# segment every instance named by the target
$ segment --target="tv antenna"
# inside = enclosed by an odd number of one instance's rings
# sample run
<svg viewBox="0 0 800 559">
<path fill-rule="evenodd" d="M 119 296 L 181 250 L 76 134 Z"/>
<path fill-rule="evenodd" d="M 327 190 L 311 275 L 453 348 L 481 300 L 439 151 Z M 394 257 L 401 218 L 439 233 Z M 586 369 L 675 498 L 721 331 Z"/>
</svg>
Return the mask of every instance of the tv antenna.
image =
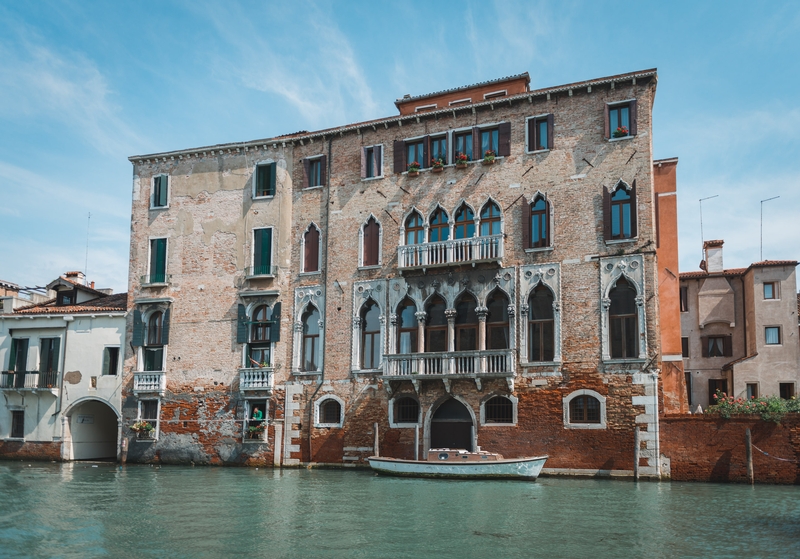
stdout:
<svg viewBox="0 0 800 559">
<path fill-rule="evenodd" d="M 86 283 L 88 276 L 88 264 L 89 242 L 89 231 L 91 215 L 89 211 L 87 219 L 87 226 L 86 249 L 85 261 L 84 272 L 84 276 L 85 276 L 84 280 Z"/>
<path fill-rule="evenodd" d="M 700 209 L 700 217 L 701 239 L 701 248 L 703 247 L 704 243 L 703 223 L 702 210 L 702 202 L 706 200 L 712 199 L 717 197 L 720 195 L 714 195 L 708 197 L 699 199 Z M 703 252 L 701 255 L 701 260 L 705 258 L 705 254 Z"/>
<path fill-rule="evenodd" d="M 779 196 L 776 196 L 760 201 L 761 207 L 761 214 L 760 237 L 760 261 L 763 261 L 763 206 L 764 202 L 770 201 L 781 197 Z"/>
</svg>

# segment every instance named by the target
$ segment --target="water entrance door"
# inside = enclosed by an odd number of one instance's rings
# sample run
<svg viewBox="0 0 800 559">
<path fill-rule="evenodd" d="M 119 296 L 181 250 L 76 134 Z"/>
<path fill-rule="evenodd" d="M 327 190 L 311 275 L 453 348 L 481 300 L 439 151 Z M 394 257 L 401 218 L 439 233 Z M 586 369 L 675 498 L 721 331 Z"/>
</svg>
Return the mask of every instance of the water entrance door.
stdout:
<svg viewBox="0 0 800 559">
<path fill-rule="evenodd" d="M 473 424 L 472 417 L 467 408 L 457 400 L 450 398 L 441 404 L 434 414 L 431 423 L 431 448 L 441 448 L 464 449 L 473 452 Z"/>
<path fill-rule="evenodd" d="M 72 451 L 72 460 L 115 459 L 117 454 L 117 417 L 113 410 L 105 403 L 95 400 L 83 402 L 72 411 L 70 417 L 70 424 Z"/>
</svg>

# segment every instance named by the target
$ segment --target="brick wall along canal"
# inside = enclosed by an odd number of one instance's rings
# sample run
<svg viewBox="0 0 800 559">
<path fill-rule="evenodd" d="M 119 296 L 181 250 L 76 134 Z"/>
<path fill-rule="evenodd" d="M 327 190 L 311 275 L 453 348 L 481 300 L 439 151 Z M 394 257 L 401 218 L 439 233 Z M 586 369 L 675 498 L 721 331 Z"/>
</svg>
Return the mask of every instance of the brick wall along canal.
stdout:
<svg viewBox="0 0 800 559">
<path fill-rule="evenodd" d="M 385 478 L 361 471 L 248 469 L 129 465 L 121 470 L 113 464 L 63 464 L 0 462 L 0 557 L 160 557 L 181 558 L 228 557 L 410 557 L 797 557 L 800 553 L 800 488 L 793 486 L 757 486 L 690 483 L 647 483 L 541 478 L 536 483 L 502 481 L 468 482 Z"/>
</svg>

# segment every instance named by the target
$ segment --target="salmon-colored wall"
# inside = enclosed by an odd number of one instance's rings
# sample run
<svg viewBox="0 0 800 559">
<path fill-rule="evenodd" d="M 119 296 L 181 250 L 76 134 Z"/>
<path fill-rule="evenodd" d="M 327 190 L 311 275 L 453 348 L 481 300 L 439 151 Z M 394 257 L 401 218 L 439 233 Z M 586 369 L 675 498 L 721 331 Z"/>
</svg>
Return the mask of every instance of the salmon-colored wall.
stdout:
<svg viewBox="0 0 800 559">
<path fill-rule="evenodd" d="M 435 110 L 449 107 L 451 101 L 466 99 L 471 99 L 471 103 L 483 102 L 485 94 L 503 90 L 507 90 L 507 97 L 527 92 L 528 79 L 522 77 L 506 81 L 499 81 L 487 85 L 435 95 L 421 99 L 414 99 L 407 102 L 398 101 L 398 108 L 401 115 L 414 114 L 417 107 L 426 106 L 436 104 L 436 108 L 430 108 L 425 110 Z"/>
<path fill-rule="evenodd" d="M 688 413 L 688 407 L 682 358 L 680 308 L 680 297 L 677 212 L 677 183 L 676 179 L 677 159 L 654 161 L 653 172 L 655 194 L 657 198 L 656 208 L 657 240 L 656 248 L 659 272 L 659 297 L 662 355 L 662 379 L 665 413 Z"/>
</svg>

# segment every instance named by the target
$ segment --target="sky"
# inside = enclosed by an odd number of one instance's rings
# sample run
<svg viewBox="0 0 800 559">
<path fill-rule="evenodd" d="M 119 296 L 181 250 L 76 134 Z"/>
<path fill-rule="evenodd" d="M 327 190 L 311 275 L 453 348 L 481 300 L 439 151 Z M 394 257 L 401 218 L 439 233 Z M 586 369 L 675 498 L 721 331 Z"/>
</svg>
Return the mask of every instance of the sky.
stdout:
<svg viewBox="0 0 800 559">
<path fill-rule="evenodd" d="M 45 285 L 67 270 L 85 270 L 99 288 L 127 289 L 132 169 L 128 156 L 264 138 L 300 130 L 313 130 L 397 114 L 394 100 L 406 94 L 418 95 L 528 71 L 534 89 L 657 67 L 659 78 L 654 111 L 653 154 L 655 159 L 678 157 L 680 271 L 696 270 L 701 259 L 700 198 L 717 196 L 702 203 L 703 238 L 725 240 L 725 268 L 743 267 L 761 259 L 761 211 L 763 206 L 763 259 L 800 259 L 800 176 L 794 166 L 800 164 L 800 6 L 796 1 L 547 2 L 521 1 L 234 2 L 175 1 L 97 2 L 88 0 L 23 2 L 0 0 L 0 279 L 26 286 Z"/>
</svg>

